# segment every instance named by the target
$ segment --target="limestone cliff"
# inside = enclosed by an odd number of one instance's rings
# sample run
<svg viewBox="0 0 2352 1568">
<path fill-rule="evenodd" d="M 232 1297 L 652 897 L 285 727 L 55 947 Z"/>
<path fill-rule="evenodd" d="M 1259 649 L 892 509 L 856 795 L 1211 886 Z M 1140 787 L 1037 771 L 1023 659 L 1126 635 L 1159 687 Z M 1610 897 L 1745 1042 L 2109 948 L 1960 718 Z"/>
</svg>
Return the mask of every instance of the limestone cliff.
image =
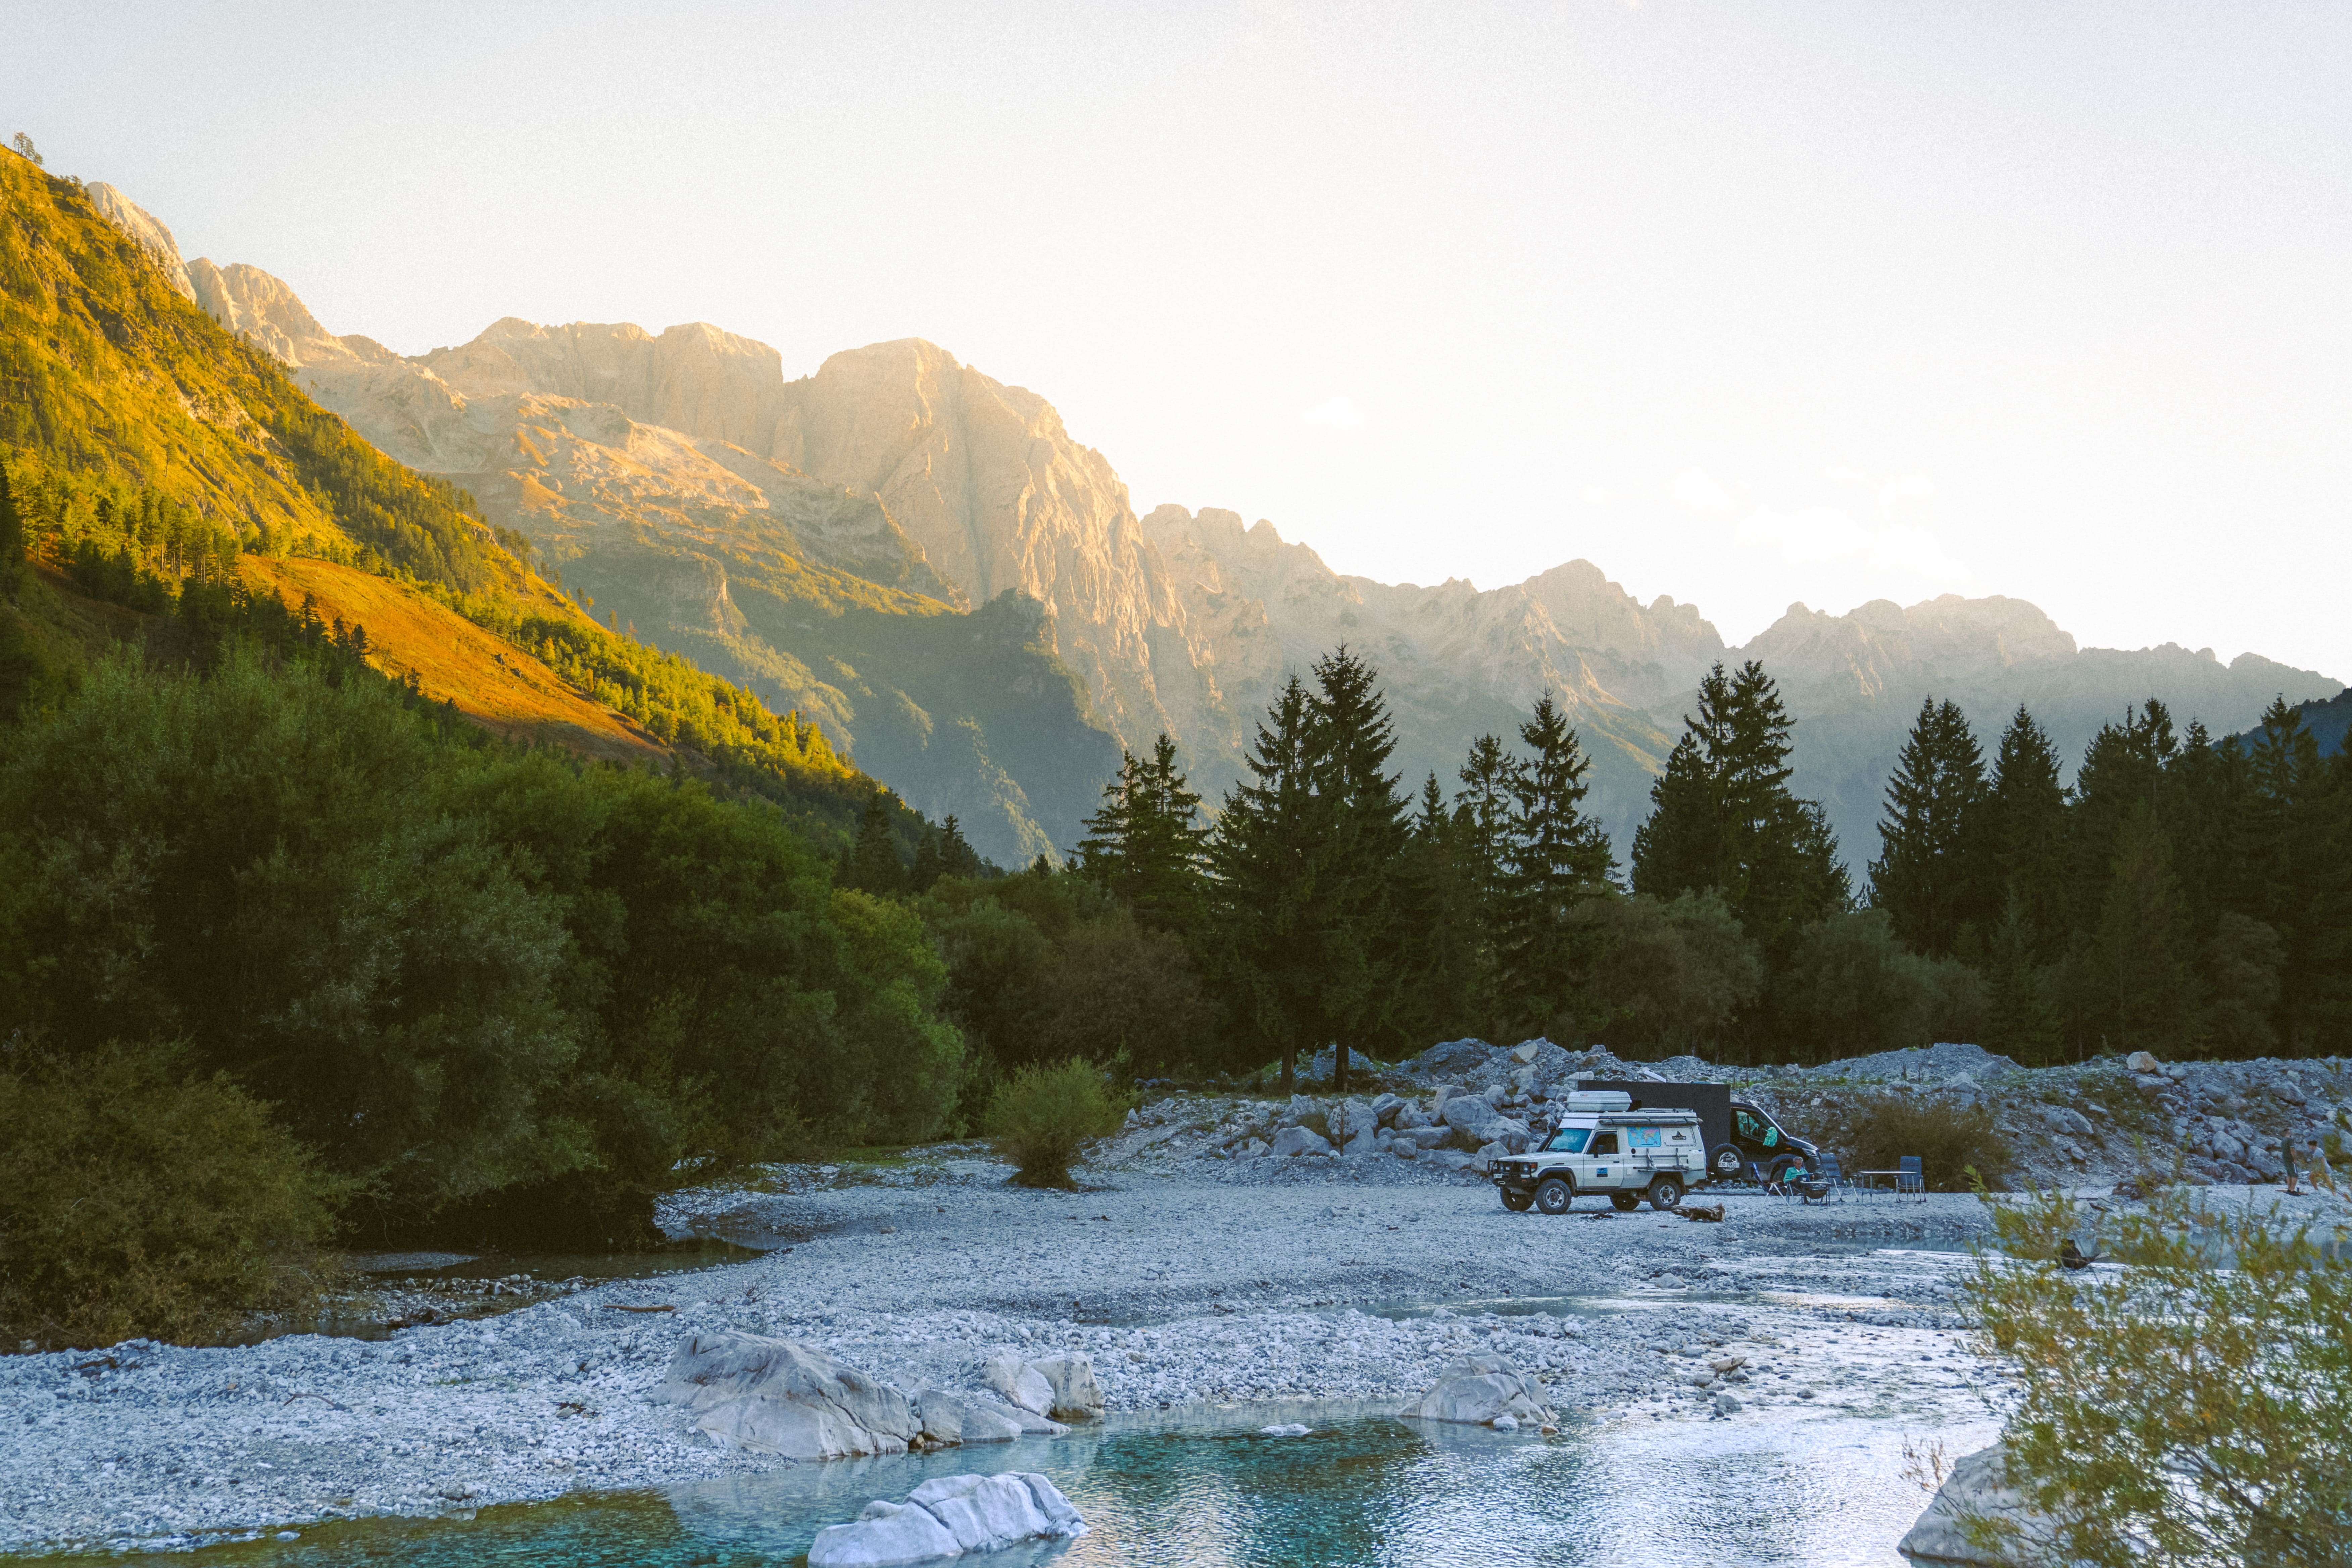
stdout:
<svg viewBox="0 0 2352 1568">
<path fill-rule="evenodd" d="M 472 342 L 411 360 L 362 337 L 330 334 L 283 284 L 255 268 L 179 261 L 167 229 L 111 192 L 107 208 L 215 314 L 292 365 L 304 385 L 394 458 L 457 479 L 606 614 L 819 721 L 925 811 L 960 810 L 984 851 L 1006 862 L 1071 847 L 1121 743 L 1140 751 L 1164 728 L 1212 801 L 1238 775 L 1243 747 L 1281 682 L 1344 642 L 1379 665 L 1398 721 L 1397 766 L 1410 786 L 1433 771 L 1448 788 L 1473 737 L 1511 733 L 1545 690 L 1564 705 L 1594 760 L 1592 803 L 1623 853 L 1700 674 L 1716 659 L 1761 658 L 1797 713 L 1797 787 L 1825 801 L 1857 869 L 1874 849 L 1877 798 L 1908 723 L 1926 695 L 1960 700 L 1990 744 L 2011 710 L 2028 702 L 2071 759 L 2099 723 L 2154 694 L 2221 732 L 2247 726 L 2272 696 L 2327 697 L 2338 683 L 2246 655 L 2230 666 L 2181 649 L 2084 650 L 2032 605 L 2004 598 L 1869 604 L 1843 616 L 1793 609 L 1745 648 L 1729 649 L 1695 607 L 1663 596 L 1644 605 L 1580 559 L 1507 586 L 1388 584 L 1336 573 L 1313 551 L 1230 511 L 1164 506 L 1139 520 L 1108 460 L 1073 438 L 1051 405 L 912 338 L 833 354 L 813 374 L 788 382 L 773 348 L 709 325 L 496 322 Z M 993 674 L 933 665 L 985 655 Z"/>
</svg>

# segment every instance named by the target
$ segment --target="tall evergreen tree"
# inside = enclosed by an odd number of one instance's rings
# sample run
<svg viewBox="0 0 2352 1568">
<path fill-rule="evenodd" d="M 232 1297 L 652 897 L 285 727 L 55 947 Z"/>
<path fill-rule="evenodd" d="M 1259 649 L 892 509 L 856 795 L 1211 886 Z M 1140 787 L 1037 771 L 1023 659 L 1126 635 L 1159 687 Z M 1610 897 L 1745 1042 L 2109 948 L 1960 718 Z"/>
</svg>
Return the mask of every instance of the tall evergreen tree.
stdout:
<svg viewBox="0 0 2352 1568">
<path fill-rule="evenodd" d="M 1800 926 L 1847 906 L 1852 890 L 1825 815 L 1817 803 L 1797 799 L 1788 788 L 1790 718 L 1774 683 L 1755 660 L 1728 676 L 1718 663 L 1701 682 L 1698 705 L 1653 789 L 1651 814 L 1636 831 L 1633 858 L 1633 890 L 1666 900 L 1686 892 L 1716 889 L 1769 957 L 1784 956 Z"/>
<path fill-rule="evenodd" d="M 1873 905 L 1887 911 L 1895 937 L 1914 952 L 1939 957 L 1951 953 L 1964 922 L 1980 921 L 1985 912 L 1978 903 L 1985 879 L 1980 867 L 1980 808 L 1986 793 L 1981 752 L 1963 712 L 1948 700 L 1940 704 L 1925 700 L 1887 784 L 1885 815 L 1881 818 L 1882 856 L 1870 865 Z"/>
<path fill-rule="evenodd" d="M 855 841 L 845 853 L 844 874 L 838 879 L 853 889 L 886 898 L 906 891 L 907 877 L 891 830 L 886 791 L 877 788 L 869 795 Z"/>
<path fill-rule="evenodd" d="M 1408 805 L 1388 767 L 1395 747 L 1394 726 L 1373 667 L 1343 646 L 1314 665 L 1316 686 L 1310 700 L 1315 733 L 1314 779 L 1318 800 L 1323 900 L 1317 910 L 1324 935 L 1319 1021 L 1335 1046 L 1334 1089 L 1347 1090 L 1350 1045 L 1385 1032 L 1402 997 L 1402 973 L 1411 943 L 1399 904 L 1398 865 L 1408 838 Z"/>
<path fill-rule="evenodd" d="M 962 836 L 958 816 L 949 813 L 941 825 L 940 845 L 940 868 L 943 876 L 963 879 L 977 879 L 982 875 L 984 864 L 980 856 Z"/>
<path fill-rule="evenodd" d="M 937 828 L 926 821 L 919 837 L 908 878 L 908 889 L 918 895 L 929 892 L 943 874 L 943 865 L 940 837 Z"/>
<path fill-rule="evenodd" d="M 1472 1008 L 1479 956 L 1475 899 L 1465 868 L 1455 812 L 1433 772 L 1427 776 L 1416 805 L 1398 877 L 1402 924 L 1419 936 L 1407 952 L 1405 993 L 1410 1005 L 1401 1009 L 1388 1036 L 1395 1044 L 1483 1032 Z"/>
<path fill-rule="evenodd" d="M 2068 833 L 2066 796 L 2054 746 L 2026 708 L 2021 705 L 2001 736 L 1982 813 L 1984 855 L 1977 868 L 1986 880 L 1977 894 L 1980 906 L 2000 910 L 2003 922 L 2013 907 L 2028 951 L 2035 963 L 2053 963 L 2063 952 L 2066 925 L 2065 847 Z"/>
<path fill-rule="evenodd" d="M 1503 1026 L 1506 989 L 1502 956 L 1507 860 L 1511 823 L 1519 787 L 1520 761 L 1507 752 L 1498 737 L 1487 734 L 1475 740 L 1457 775 L 1463 787 L 1454 798 L 1452 840 L 1462 886 L 1466 972 L 1465 994 L 1480 1032 Z"/>
<path fill-rule="evenodd" d="M 1128 904 L 1144 924 L 1179 933 L 1192 929 L 1199 915 L 1204 889 L 1207 829 L 1199 823 L 1200 797 L 1189 789 L 1171 739 L 1162 731 L 1148 762 L 1126 752 L 1118 775 L 1105 788 L 1103 805 L 1086 823 L 1090 834 L 1078 847 L 1078 868 Z"/>
<path fill-rule="evenodd" d="M 1614 886 L 1615 863 L 1608 837 L 1597 821 L 1582 814 L 1590 763 L 1581 752 L 1578 737 L 1547 691 L 1518 733 L 1530 756 L 1516 772 L 1502 883 L 1502 949 L 1508 985 L 1521 1016 L 1538 1026 L 1547 1026 L 1572 1005 L 1591 981 L 1591 943 L 1571 920 L 1578 903 Z"/>
<path fill-rule="evenodd" d="M 1303 684 L 1294 676 L 1270 706 L 1244 757 L 1244 776 L 1227 793 L 1209 845 L 1217 919 L 1211 955 L 1243 1033 L 1259 1047 L 1279 1054 L 1284 1092 L 1296 1089 L 1296 1051 L 1316 1028 L 1317 922 L 1319 826 L 1314 778 L 1316 742 L 1312 711 Z"/>
</svg>

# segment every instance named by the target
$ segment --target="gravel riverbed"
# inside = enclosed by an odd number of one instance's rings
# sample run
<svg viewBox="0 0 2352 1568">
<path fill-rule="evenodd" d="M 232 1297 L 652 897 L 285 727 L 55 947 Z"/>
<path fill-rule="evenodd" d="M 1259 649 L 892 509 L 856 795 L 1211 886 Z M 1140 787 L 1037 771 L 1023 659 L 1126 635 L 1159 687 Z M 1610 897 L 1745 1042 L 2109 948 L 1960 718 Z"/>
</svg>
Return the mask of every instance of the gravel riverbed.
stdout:
<svg viewBox="0 0 2352 1568">
<path fill-rule="evenodd" d="M 198 1543 L 363 1514 L 450 1514 L 488 1504 L 699 1479 L 781 1462 L 709 1446 L 675 1408 L 646 1400 L 685 1333 L 726 1326 L 805 1340 L 887 1379 L 972 1385 L 990 1353 L 1083 1350 L 1117 1411 L 1287 1397 L 1410 1399 L 1465 1349 L 1493 1349 L 1546 1379 L 1562 1413 L 1598 1421 L 1736 1419 L 1793 1407 L 1916 1424 L 1982 1418 L 1991 1381 L 1960 1345 L 1952 1297 L 1981 1213 L 1971 1198 L 1883 1198 L 1810 1207 L 1733 1195 L 1722 1225 L 1589 1206 L 1563 1218 L 1505 1213 L 1483 1183 L 1430 1171 L 1364 1182 L 1337 1161 L 1273 1185 L 1222 1173 L 1127 1173 L 1092 1191 L 1032 1193 L 1003 1184 L 1003 1167 L 959 1160 L 927 1183 L 698 1194 L 696 1217 L 749 1229 L 780 1218 L 814 1238 L 751 1262 L 599 1286 L 498 1316 L 405 1329 L 381 1342 L 295 1334 L 245 1347 L 194 1350 L 135 1342 L 106 1351 L 0 1357 L 0 1552 Z M 1691 1381 L 1727 1352 L 1748 1363 L 1703 1390 Z M 1717 1415 L 1725 1391 L 1745 1409 Z"/>
</svg>

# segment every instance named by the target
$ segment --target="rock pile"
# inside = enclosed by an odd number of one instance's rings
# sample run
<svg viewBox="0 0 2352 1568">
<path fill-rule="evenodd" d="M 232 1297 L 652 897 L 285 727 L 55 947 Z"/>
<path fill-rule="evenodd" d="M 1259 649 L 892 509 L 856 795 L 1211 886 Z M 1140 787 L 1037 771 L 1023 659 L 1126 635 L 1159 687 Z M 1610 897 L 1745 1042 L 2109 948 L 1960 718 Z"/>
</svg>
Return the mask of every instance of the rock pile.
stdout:
<svg viewBox="0 0 2352 1568">
<path fill-rule="evenodd" d="M 936 1478 L 923 1483 L 900 1502 L 877 1499 L 852 1522 L 820 1531 L 806 1558 L 810 1568 L 870 1568 L 954 1559 L 969 1552 L 993 1551 L 1027 1541 L 1082 1535 L 1087 1528 L 1079 1512 L 1047 1478 L 1032 1472 L 986 1477 L 971 1474 Z"/>
</svg>

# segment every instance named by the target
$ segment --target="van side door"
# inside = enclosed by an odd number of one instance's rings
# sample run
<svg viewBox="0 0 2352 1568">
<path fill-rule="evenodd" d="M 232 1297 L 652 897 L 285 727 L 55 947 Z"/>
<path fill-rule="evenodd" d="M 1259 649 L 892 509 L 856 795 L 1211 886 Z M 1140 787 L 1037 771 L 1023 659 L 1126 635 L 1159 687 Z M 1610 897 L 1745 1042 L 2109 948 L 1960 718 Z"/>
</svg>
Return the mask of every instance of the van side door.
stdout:
<svg viewBox="0 0 2352 1568">
<path fill-rule="evenodd" d="M 1580 1176 L 1579 1184 L 1598 1189 L 1614 1188 L 1622 1184 L 1626 1178 L 1621 1132 L 1613 1128 L 1596 1131 L 1588 1149 L 1584 1163 L 1584 1172 Z"/>
</svg>

